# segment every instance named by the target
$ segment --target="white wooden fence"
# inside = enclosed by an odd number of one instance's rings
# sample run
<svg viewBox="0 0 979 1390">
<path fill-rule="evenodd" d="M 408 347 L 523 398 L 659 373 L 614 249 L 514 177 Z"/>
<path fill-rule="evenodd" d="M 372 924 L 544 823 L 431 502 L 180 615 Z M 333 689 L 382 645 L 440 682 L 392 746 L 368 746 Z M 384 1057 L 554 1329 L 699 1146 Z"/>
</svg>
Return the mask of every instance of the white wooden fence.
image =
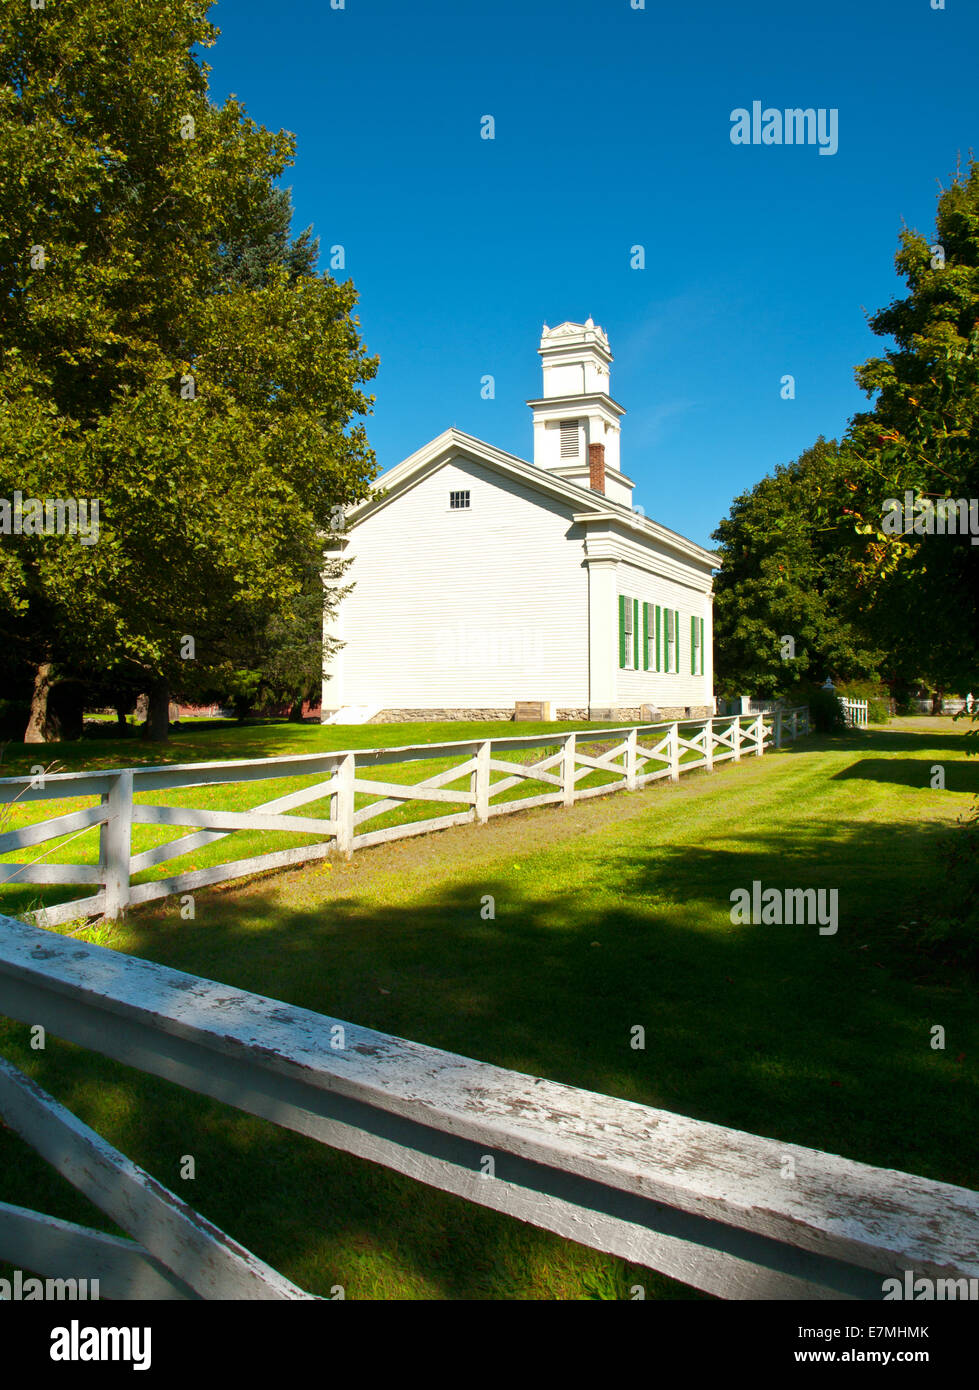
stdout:
<svg viewBox="0 0 979 1390">
<path fill-rule="evenodd" d="M 971 714 L 975 707 L 975 698 L 971 694 L 965 698 L 957 697 L 946 697 L 941 700 L 941 713 L 947 715 L 954 715 L 964 711 Z M 918 713 L 930 715 L 934 712 L 934 699 L 930 698 L 914 698 L 910 701 L 911 709 Z"/>
<path fill-rule="evenodd" d="M 809 731 L 807 708 L 772 714 L 660 723 L 633 727 L 235 761 L 171 765 L 0 779 L 0 803 L 99 796 L 101 803 L 0 834 L 0 855 L 99 826 L 99 865 L 29 862 L 0 864 L 0 883 L 89 884 L 99 889 L 90 896 L 35 911 L 33 921 L 50 927 L 83 916 L 119 917 L 130 906 L 270 870 L 312 861 L 333 853 L 348 857 L 358 848 L 544 805 L 570 805 L 584 798 L 640 788 L 664 777 L 678 782 L 681 773 L 764 752 Z M 320 775 L 324 780 L 242 812 L 135 803 L 136 793 L 303 776 Z M 188 853 L 243 829 L 321 835 L 320 841 L 135 884 L 133 878 L 151 867 Z M 447 769 L 414 784 L 368 779 L 359 774 L 368 768 L 461 758 Z M 414 801 L 465 807 L 445 814 L 371 830 L 364 826 L 391 810 Z M 133 824 L 190 827 L 193 832 L 133 855 L 131 845 Z M 498 798 L 524 782 L 536 782 L 554 789 L 501 802 Z M 299 816 L 287 813 L 330 797 L 329 816 Z M 536 750 L 546 755 L 526 765 L 494 755 Z M 577 786 L 596 771 L 612 775 L 612 780 L 596 786 Z M 375 799 L 357 807 L 358 793 Z M 451 786 L 469 777 L 468 790 Z"/>
<path fill-rule="evenodd" d="M 847 725 L 851 727 L 866 727 L 868 723 L 868 700 L 850 699 L 849 697 L 838 697 L 843 708 L 844 717 Z"/>
<path fill-rule="evenodd" d="M 600 1251 L 652 1268 L 708 1293 L 731 1299 L 882 1299 L 885 1278 L 965 1279 L 979 1277 L 979 1194 L 967 1189 L 742 1132 L 475 1061 L 0 917 L 0 1013 L 10 1017 L 329 1145 Z M 51 1277 L 97 1277 L 108 1298 L 301 1298 L 309 1296 L 209 1224 L 9 1065 L 0 1068 L 0 1114 L 38 1151 L 130 1235 L 124 1240 L 0 1202 L 0 1259 Z"/>
</svg>

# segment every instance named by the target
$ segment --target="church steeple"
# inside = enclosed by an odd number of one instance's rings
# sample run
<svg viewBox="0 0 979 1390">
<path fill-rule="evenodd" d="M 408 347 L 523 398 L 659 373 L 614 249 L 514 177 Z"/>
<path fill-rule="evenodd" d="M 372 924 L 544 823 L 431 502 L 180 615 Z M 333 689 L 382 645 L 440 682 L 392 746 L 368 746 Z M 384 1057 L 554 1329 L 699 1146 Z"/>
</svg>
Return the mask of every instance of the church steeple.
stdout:
<svg viewBox="0 0 979 1390">
<path fill-rule="evenodd" d="M 606 334 L 589 317 L 584 324 L 565 322 L 552 329 L 544 324 L 539 350 L 543 372 L 543 396 L 529 402 L 534 418 L 534 463 L 572 481 L 607 495 L 610 499 L 631 506 L 632 482 L 620 472 L 619 421 L 625 411 L 610 396 L 610 365 L 613 360 Z"/>
</svg>

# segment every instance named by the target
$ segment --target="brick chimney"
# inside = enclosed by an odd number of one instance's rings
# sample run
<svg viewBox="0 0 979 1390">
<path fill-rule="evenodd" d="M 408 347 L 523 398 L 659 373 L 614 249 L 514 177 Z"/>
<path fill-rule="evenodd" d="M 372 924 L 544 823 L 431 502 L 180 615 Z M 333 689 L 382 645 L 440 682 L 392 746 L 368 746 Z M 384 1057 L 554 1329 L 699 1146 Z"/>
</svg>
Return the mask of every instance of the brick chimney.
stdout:
<svg viewBox="0 0 979 1390">
<path fill-rule="evenodd" d="M 589 443 L 588 448 L 588 455 L 590 479 L 589 484 L 591 489 L 605 495 L 605 446 L 601 443 Z"/>
</svg>

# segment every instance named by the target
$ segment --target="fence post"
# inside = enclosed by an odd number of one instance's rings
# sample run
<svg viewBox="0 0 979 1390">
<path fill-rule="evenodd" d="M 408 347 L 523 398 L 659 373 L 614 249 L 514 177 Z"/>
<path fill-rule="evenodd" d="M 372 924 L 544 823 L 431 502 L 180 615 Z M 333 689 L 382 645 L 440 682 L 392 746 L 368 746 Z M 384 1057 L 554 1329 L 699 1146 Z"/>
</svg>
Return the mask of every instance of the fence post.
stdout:
<svg viewBox="0 0 979 1390">
<path fill-rule="evenodd" d="M 331 818 L 336 824 L 336 852 L 349 860 L 353 853 L 355 792 L 354 785 L 356 774 L 355 753 L 349 753 L 341 760 L 336 769 L 335 775 L 339 783 L 337 791 L 331 794 Z"/>
<path fill-rule="evenodd" d="M 791 738 L 793 742 L 798 738 L 798 710 L 794 708 L 792 711 L 791 726 Z"/>
<path fill-rule="evenodd" d="M 679 726 L 677 721 L 671 725 L 669 736 L 670 772 L 670 780 L 675 783 L 679 781 L 680 775 L 679 752 Z"/>
<path fill-rule="evenodd" d="M 780 749 L 782 745 L 782 714 L 781 710 L 777 709 L 774 713 L 774 723 L 773 727 L 774 745 L 775 749 Z"/>
<path fill-rule="evenodd" d="M 479 744 L 476 755 L 476 766 L 471 775 L 471 790 L 475 795 L 475 818 L 478 823 L 484 824 L 488 822 L 489 816 L 491 741 L 487 740 Z"/>
<path fill-rule="evenodd" d="M 732 731 L 733 736 L 732 741 L 735 762 L 740 761 L 742 736 L 741 725 L 741 717 L 739 714 L 735 719 Z"/>
<path fill-rule="evenodd" d="M 133 795 L 133 774 L 131 768 L 113 773 L 112 785 L 108 793 L 101 796 L 101 804 L 107 807 L 107 820 L 100 828 L 100 870 L 104 884 L 104 917 L 115 920 L 127 910 L 130 898 L 130 868 Z"/>
<path fill-rule="evenodd" d="M 626 759 L 626 790 L 636 790 L 637 786 L 637 728 L 633 727 L 627 736 Z"/>
<path fill-rule="evenodd" d="M 755 732 L 756 751 L 758 756 L 763 756 L 765 749 L 765 739 L 764 714 L 759 714 L 756 721 Z"/>
<path fill-rule="evenodd" d="M 564 737 L 563 754 L 561 769 L 561 777 L 563 797 L 563 805 L 568 808 L 574 804 L 575 775 L 576 732 L 571 732 Z"/>
<path fill-rule="evenodd" d="M 705 767 L 708 772 L 713 772 L 713 732 L 712 728 L 713 722 L 713 718 L 706 718 L 704 725 L 704 739 Z"/>
</svg>

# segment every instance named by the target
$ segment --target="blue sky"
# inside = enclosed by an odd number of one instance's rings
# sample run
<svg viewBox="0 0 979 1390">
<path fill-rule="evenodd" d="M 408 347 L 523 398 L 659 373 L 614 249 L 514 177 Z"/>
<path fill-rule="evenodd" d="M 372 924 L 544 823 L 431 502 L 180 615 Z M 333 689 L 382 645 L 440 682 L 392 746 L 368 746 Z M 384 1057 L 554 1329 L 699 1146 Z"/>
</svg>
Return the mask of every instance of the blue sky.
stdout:
<svg viewBox="0 0 979 1390">
<path fill-rule="evenodd" d="M 853 381 L 853 367 L 884 348 L 865 318 L 903 291 L 892 265 L 902 221 L 932 235 L 937 192 L 979 143 L 979 7 L 971 0 L 853 0 L 735 3 L 634 0 L 346 0 L 342 10 L 323 0 L 224 0 L 210 12 L 222 35 L 206 54 L 214 100 L 234 92 L 257 122 L 297 136 L 297 160 L 282 182 L 292 186 L 297 230 L 312 224 L 324 250 L 339 243 L 360 298 L 358 316 L 366 346 L 381 359 L 368 431 L 381 467 L 389 468 L 451 424 L 527 459 L 533 450 L 528 399 L 540 394 L 540 326 L 591 317 L 606 329 L 613 353 L 612 394 L 625 408 L 621 456 L 647 514 L 704 545 L 735 496 L 823 435 L 838 436 L 865 399 Z M 730 141 L 731 112 L 756 100 L 772 108 L 812 107 L 838 110 L 839 150 L 822 156 L 816 146 L 736 146 Z M 630 269 L 630 247 L 645 247 L 645 270 Z M 796 377 L 796 399 L 780 398 L 784 374 Z M 494 116 L 496 140 L 480 139 L 480 120 Z M 495 400 L 481 399 L 481 379 L 495 377 Z"/>
</svg>

